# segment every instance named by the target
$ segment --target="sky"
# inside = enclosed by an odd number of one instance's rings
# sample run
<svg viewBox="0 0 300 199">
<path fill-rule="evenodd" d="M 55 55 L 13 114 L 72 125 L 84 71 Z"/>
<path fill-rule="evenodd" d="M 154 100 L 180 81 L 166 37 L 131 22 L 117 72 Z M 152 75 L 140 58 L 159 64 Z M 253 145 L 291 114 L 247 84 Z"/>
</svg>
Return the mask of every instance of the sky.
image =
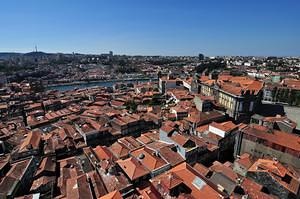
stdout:
<svg viewBox="0 0 300 199">
<path fill-rule="evenodd" d="M 116 54 L 141 55 L 184 55 L 195 56 L 202 53 L 208 56 L 229 55 L 282 56 L 300 56 L 300 0 L 295 0 L 0 0 L 0 52 L 29 52 L 34 50 L 36 44 L 39 51 L 70 53 L 74 52 L 96 54 L 105 53 L 111 50 Z"/>
</svg>

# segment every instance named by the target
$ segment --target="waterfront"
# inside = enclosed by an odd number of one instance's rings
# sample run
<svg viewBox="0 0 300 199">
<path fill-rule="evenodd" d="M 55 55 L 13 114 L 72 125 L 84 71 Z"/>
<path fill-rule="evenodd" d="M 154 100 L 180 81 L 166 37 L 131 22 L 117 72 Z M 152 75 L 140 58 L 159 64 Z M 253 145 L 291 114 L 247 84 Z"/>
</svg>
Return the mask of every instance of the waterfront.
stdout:
<svg viewBox="0 0 300 199">
<path fill-rule="evenodd" d="M 46 87 L 46 90 L 51 90 L 66 91 L 75 89 L 79 89 L 92 87 L 97 86 L 108 87 L 112 87 L 114 84 L 119 83 L 129 83 L 146 82 L 153 81 L 153 79 L 149 79 L 145 78 L 146 79 L 136 79 L 118 80 L 109 80 L 103 81 L 87 82 L 83 82 L 71 84 L 65 84 L 53 85 Z"/>
</svg>

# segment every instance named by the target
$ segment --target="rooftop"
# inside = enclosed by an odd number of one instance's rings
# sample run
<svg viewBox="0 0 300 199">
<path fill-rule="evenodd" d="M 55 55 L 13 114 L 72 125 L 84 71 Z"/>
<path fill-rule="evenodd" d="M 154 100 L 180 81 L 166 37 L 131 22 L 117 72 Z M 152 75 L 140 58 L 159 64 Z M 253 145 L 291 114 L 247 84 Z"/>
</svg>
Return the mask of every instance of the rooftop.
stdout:
<svg viewBox="0 0 300 199">
<path fill-rule="evenodd" d="M 283 131 L 273 130 L 271 131 L 273 132 L 269 132 L 269 129 L 266 127 L 254 124 L 251 126 L 249 126 L 249 125 L 243 129 L 242 130 L 244 133 L 261 139 L 266 140 L 272 143 L 274 143 L 299 152 L 300 150 L 300 137 L 294 134 L 282 132 Z"/>
<path fill-rule="evenodd" d="M 140 161 L 148 170 L 153 171 L 158 169 L 162 167 L 167 165 L 167 162 L 160 157 L 155 151 L 150 149 L 146 147 L 142 147 L 144 148 L 141 148 L 131 152 L 131 155 Z"/>
<path fill-rule="evenodd" d="M 300 187 L 300 184 L 299 173 L 294 173 L 297 171 L 292 171 L 290 170 L 279 162 L 275 160 L 265 159 L 258 159 L 248 170 L 248 172 L 265 172 L 269 174 L 276 182 L 280 184 L 288 190 L 293 193 L 297 195 Z"/>
<path fill-rule="evenodd" d="M 212 198 L 210 199 L 217 198 L 219 199 L 223 197 L 220 193 L 207 184 L 206 180 L 201 177 L 193 168 L 186 163 L 181 163 L 181 164 L 158 176 L 150 180 L 155 187 L 156 187 L 163 182 L 166 182 L 166 186 L 164 183 L 164 186 L 168 187 L 172 187 L 177 186 L 182 183 L 186 185 L 190 190 L 190 194 L 184 193 L 191 196 L 194 198 Z M 163 194 L 165 193 L 160 193 Z"/>
<path fill-rule="evenodd" d="M 120 167 L 126 174 L 130 180 L 135 180 L 139 178 L 149 174 L 149 170 L 144 166 L 143 167 L 142 163 L 135 158 L 134 157 L 130 157 L 124 160 L 118 160 L 117 163 Z"/>
</svg>

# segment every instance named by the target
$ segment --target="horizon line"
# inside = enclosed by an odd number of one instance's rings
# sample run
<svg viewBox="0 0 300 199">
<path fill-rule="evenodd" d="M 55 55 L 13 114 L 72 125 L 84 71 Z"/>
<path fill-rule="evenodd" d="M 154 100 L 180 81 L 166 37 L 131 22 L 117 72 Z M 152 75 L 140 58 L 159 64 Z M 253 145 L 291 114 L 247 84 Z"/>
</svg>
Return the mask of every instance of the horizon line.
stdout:
<svg viewBox="0 0 300 199">
<path fill-rule="evenodd" d="M 113 53 L 113 55 L 126 56 L 144 56 L 149 57 L 153 56 L 170 57 L 198 57 L 200 53 L 201 54 L 202 54 L 206 57 L 295 57 L 299 58 L 300 56 L 300 55 L 207 55 L 203 53 L 200 52 L 196 55 L 175 55 L 151 54 L 144 54 L 118 53 Z M 33 51 L 35 50 L 26 52 L 18 51 L 0 51 L 0 53 L 10 53 L 23 54 L 39 52 L 41 53 L 56 54 L 73 54 L 92 55 L 97 55 L 108 54 L 110 51 L 99 53 L 93 53 L 75 52 L 76 51 L 70 52 L 63 52 L 43 51 Z"/>
</svg>

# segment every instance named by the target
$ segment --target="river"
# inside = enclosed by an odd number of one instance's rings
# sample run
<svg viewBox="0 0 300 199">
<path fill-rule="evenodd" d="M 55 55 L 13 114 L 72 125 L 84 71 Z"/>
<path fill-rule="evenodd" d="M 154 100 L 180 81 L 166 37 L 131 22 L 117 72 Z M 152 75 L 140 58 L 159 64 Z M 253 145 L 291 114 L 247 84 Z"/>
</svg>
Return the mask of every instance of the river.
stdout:
<svg viewBox="0 0 300 199">
<path fill-rule="evenodd" d="M 85 88 L 98 86 L 107 87 L 112 87 L 114 84 L 119 83 L 132 83 L 143 82 L 156 81 L 153 79 L 133 79 L 131 80 L 109 80 L 105 81 L 89 82 L 85 82 L 77 84 L 59 85 L 52 86 L 46 87 L 46 90 L 52 90 L 65 91 L 72 90 L 76 88 L 80 89 Z"/>
</svg>

